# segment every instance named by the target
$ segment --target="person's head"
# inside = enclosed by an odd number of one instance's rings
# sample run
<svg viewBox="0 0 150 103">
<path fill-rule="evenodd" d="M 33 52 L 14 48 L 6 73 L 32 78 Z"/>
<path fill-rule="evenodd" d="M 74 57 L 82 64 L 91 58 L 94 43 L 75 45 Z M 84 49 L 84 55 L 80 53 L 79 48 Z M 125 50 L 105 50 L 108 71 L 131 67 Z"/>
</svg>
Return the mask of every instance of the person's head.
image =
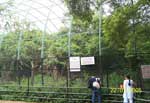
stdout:
<svg viewBox="0 0 150 103">
<path fill-rule="evenodd" d="M 130 80 L 130 76 L 128 75 L 126 75 L 125 78 L 126 79 Z"/>
<path fill-rule="evenodd" d="M 95 78 L 95 76 L 91 76 L 91 78 Z"/>
<path fill-rule="evenodd" d="M 125 79 L 129 80 L 129 81 L 128 85 L 131 86 L 130 77 L 131 76 L 127 75 L 126 74 Z"/>
</svg>

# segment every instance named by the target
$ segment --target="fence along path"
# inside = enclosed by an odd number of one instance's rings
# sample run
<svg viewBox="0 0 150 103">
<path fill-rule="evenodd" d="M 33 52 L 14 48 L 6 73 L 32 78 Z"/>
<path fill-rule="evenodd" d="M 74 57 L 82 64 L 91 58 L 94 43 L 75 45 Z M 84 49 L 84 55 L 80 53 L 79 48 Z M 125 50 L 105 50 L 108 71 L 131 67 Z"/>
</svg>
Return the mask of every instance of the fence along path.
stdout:
<svg viewBox="0 0 150 103">
<path fill-rule="evenodd" d="M 80 101 L 79 103 L 82 101 L 82 103 L 85 103 L 90 102 L 91 95 L 90 90 L 89 92 L 87 88 L 69 88 L 63 87 L 57 88 L 59 87 L 54 88 L 50 87 L 35 87 L 17 86 L 5 86 L 0 85 L 0 99 L 7 100 L 10 98 L 10 100 L 22 100 L 33 101 L 28 103 L 43 102 L 48 101 L 46 102 L 53 101 L 52 103 L 55 103 L 57 101 L 67 101 L 69 103 L 75 103 L 79 101 Z M 105 103 L 122 103 L 122 94 L 112 94 L 105 91 L 106 92 L 102 93 L 102 101 Z M 137 103 L 150 103 L 150 97 L 144 99 L 139 96 L 134 98 Z M 0 101 L 0 103 L 26 103 L 28 102 L 12 101 Z M 142 91 L 142 94 L 139 94 L 141 95 L 143 94 L 148 96 L 150 95 L 150 91 Z M 79 91 L 74 91 L 77 89 L 79 89 Z M 105 90 L 108 90 L 106 87 Z M 8 99 L 5 99 L 6 98 Z"/>
</svg>

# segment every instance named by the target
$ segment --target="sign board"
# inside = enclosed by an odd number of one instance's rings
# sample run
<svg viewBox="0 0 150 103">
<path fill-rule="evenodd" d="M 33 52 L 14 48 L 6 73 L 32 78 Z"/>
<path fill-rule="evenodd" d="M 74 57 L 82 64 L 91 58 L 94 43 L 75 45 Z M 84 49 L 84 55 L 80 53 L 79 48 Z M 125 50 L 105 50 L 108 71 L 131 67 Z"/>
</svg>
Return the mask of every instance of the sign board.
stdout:
<svg viewBox="0 0 150 103">
<path fill-rule="evenodd" d="M 95 60 L 94 57 L 81 57 L 81 65 L 94 65 L 95 64 Z"/>
<path fill-rule="evenodd" d="M 70 71 L 72 72 L 76 72 L 80 71 L 80 57 L 71 57 L 69 58 L 70 66 Z"/>
<path fill-rule="evenodd" d="M 149 79 L 150 77 L 150 65 L 141 65 L 142 75 L 144 79 Z"/>
</svg>

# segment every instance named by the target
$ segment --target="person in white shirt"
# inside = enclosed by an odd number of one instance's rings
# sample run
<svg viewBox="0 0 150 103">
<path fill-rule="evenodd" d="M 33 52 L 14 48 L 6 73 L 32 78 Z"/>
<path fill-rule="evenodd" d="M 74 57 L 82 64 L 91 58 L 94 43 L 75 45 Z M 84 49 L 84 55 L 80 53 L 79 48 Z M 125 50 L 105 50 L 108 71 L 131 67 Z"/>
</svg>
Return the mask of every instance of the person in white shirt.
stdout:
<svg viewBox="0 0 150 103">
<path fill-rule="evenodd" d="M 129 75 L 125 76 L 125 81 L 124 79 L 123 86 L 124 90 L 123 97 L 124 101 L 123 99 L 123 103 L 133 103 L 133 80 L 131 80 Z"/>
</svg>

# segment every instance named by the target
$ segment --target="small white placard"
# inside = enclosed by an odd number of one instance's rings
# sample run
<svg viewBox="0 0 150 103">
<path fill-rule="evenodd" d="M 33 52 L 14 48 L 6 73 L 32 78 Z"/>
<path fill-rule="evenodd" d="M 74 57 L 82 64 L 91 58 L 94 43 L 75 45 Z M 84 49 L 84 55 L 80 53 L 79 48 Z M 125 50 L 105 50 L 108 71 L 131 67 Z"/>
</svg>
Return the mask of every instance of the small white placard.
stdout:
<svg viewBox="0 0 150 103">
<path fill-rule="evenodd" d="M 94 65 L 95 64 L 95 60 L 94 57 L 81 57 L 81 65 Z"/>
<path fill-rule="evenodd" d="M 71 72 L 75 72 L 80 71 L 80 57 L 71 57 L 69 58 L 70 64 L 70 70 Z"/>
</svg>

